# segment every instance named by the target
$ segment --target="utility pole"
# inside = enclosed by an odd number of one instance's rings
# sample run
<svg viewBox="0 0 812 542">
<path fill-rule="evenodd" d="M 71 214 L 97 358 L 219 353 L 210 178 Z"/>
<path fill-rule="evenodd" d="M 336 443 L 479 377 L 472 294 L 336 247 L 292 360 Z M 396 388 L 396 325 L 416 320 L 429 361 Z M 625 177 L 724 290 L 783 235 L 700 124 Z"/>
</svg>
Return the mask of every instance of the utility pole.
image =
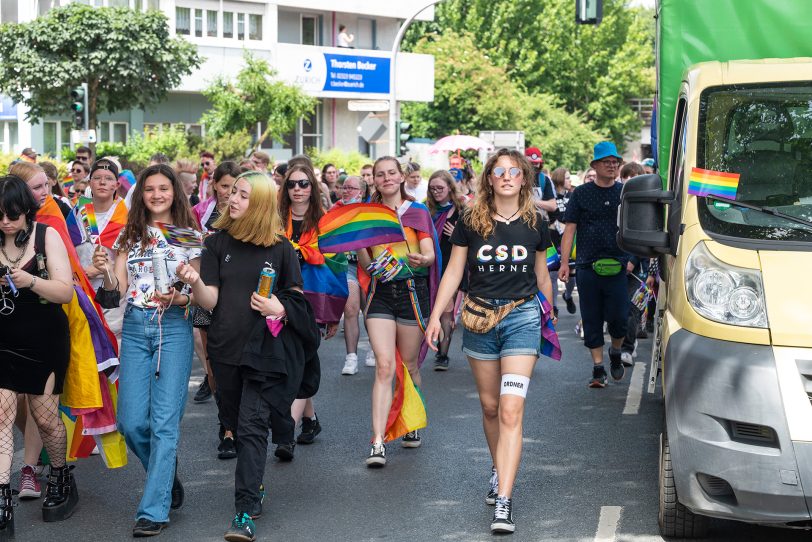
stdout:
<svg viewBox="0 0 812 542">
<path fill-rule="evenodd" d="M 417 11 L 402 24 L 395 38 L 392 48 L 390 64 L 390 83 L 389 88 L 390 92 L 389 105 L 389 120 L 388 124 L 389 156 L 397 156 L 397 151 L 399 144 L 397 133 L 397 120 L 398 110 L 396 92 L 396 65 L 399 48 L 403 37 L 406 31 L 415 18 L 426 9 L 443 1 L 444 0 L 433 0 Z"/>
</svg>

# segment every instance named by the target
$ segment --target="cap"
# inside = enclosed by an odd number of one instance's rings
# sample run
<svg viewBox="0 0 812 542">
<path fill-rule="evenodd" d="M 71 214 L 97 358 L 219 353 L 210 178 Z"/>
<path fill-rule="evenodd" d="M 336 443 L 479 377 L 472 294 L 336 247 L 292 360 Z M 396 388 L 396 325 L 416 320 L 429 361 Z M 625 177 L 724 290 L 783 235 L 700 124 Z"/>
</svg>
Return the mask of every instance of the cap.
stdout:
<svg viewBox="0 0 812 542">
<path fill-rule="evenodd" d="M 524 153 L 530 162 L 534 164 L 538 164 L 543 162 L 543 155 L 541 150 L 536 147 L 531 147 L 526 149 Z"/>
<path fill-rule="evenodd" d="M 618 153 L 616 147 L 614 143 L 609 141 L 598 142 L 594 147 L 594 153 L 593 162 L 601 160 L 608 157 L 615 157 L 622 161 L 622 157 Z"/>
<path fill-rule="evenodd" d="M 33 148 L 27 147 L 22 150 L 21 154 L 29 157 L 33 157 L 34 158 L 38 156 L 38 152 Z"/>
<path fill-rule="evenodd" d="M 119 168 L 117 164 L 113 160 L 106 158 L 102 158 L 95 161 L 92 165 L 90 171 L 90 177 L 92 177 L 93 173 L 98 170 L 103 169 L 112 172 L 115 176 L 117 180 L 119 176 Z"/>
<path fill-rule="evenodd" d="M 655 165 L 655 162 L 653 158 L 647 158 L 642 161 L 642 165 L 648 167 L 652 167 L 652 169 Z"/>
</svg>

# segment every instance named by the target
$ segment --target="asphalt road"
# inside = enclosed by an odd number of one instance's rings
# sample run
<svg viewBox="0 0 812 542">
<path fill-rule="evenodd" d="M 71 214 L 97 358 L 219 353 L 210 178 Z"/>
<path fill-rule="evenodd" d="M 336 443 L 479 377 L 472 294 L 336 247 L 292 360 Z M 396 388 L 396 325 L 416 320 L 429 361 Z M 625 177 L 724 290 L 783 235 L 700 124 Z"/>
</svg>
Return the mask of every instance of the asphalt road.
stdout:
<svg viewBox="0 0 812 542">
<path fill-rule="evenodd" d="M 370 394 L 374 369 L 362 367 L 356 376 L 340 376 L 345 351 L 341 334 L 321 347 L 322 385 L 315 403 L 324 430 L 312 446 L 298 446 L 293 463 L 279 463 L 270 455 L 265 474 L 266 498 L 263 517 L 257 521 L 258 540 L 284 541 L 488 541 L 493 508 L 484 503 L 491 463 L 482 432 L 478 399 L 469 368 L 460 351 L 460 332 L 454 336 L 450 371 L 432 372 L 430 358 L 422 371 L 430 421 L 420 449 L 404 449 L 395 443 L 387 447 L 388 465 L 379 471 L 364 467 L 370 433 Z M 537 365 L 530 388 L 525 417 L 523 458 L 514 494 L 514 516 L 518 530 L 509 541 L 662 541 L 657 532 L 657 480 L 658 442 L 662 412 L 660 393 L 646 394 L 643 383 L 648 377 L 649 340 L 641 340 L 634 375 L 629 369 L 622 382 L 601 390 L 588 389 L 590 367 L 587 352 L 573 331 L 578 317 L 567 315 L 563 309 L 559 329 L 565 356 L 560 363 L 544 358 Z M 157 540 L 172 541 L 220 541 L 233 515 L 233 462 L 216 459 L 217 429 L 215 403 L 193 404 L 190 400 L 203 374 L 196 363 L 181 432 L 180 473 L 186 489 L 185 507 L 171 515 L 171 525 Z M 97 457 L 79 461 L 75 472 L 81 499 L 75 516 L 61 524 L 43 524 L 38 500 L 22 502 L 16 509 L 17 541 L 128 541 L 144 479 L 143 470 L 131 454 L 128 467 L 107 471 Z M 808 533 L 752 526 L 726 521 L 712 521 L 710 541 L 809 540 Z M 18 451 L 11 484 L 17 485 L 21 456 Z M 362 338 L 359 358 L 363 358 L 369 344 Z"/>
</svg>

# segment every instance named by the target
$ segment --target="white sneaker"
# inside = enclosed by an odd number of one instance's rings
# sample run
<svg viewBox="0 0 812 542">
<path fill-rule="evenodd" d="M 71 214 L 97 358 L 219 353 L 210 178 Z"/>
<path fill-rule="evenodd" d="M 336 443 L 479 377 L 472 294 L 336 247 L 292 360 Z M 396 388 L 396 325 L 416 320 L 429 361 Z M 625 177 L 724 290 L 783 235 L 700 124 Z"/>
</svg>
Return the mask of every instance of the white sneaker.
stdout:
<svg viewBox="0 0 812 542">
<path fill-rule="evenodd" d="M 634 365 L 633 360 L 632 354 L 628 352 L 622 352 L 621 355 L 621 359 L 623 366 L 627 367 L 631 367 Z"/>
<path fill-rule="evenodd" d="M 358 371 L 358 365 L 357 354 L 352 353 L 346 355 L 345 362 L 344 366 L 341 372 L 342 375 L 355 375 Z"/>
<path fill-rule="evenodd" d="M 374 352 L 370 349 L 367 353 L 365 360 L 365 366 L 368 367 L 375 367 L 376 365 L 376 360 Z"/>
<path fill-rule="evenodd" d="M 636 339 L 634 345 L 634 350 L 632 354 L 633 359 L 638 357 L 637 346 L 638 348 L 638 342 Z"/>
</svg>

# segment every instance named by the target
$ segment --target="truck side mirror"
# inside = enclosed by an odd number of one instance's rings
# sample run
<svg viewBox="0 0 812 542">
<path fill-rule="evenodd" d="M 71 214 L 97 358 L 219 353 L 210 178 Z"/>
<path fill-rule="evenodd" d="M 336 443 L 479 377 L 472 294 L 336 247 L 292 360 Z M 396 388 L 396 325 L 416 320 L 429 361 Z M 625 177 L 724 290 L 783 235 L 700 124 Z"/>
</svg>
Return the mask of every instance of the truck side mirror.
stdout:
<svg viewBox="0 0 812 542">
<path fill-rule="evenodd" d="M 661 177 L 655 173 L 634 177 L 626 182 L 622 191 L 618 222 L 619 228 L 617 238 L 619 247 L 623 250 L 641 257 L 653 258 L 670 252 L 670 240 L 665 228 L 666 205 L 672 202 L 674 198 L 673 192 L 663 191 Z"/>
</svg>

